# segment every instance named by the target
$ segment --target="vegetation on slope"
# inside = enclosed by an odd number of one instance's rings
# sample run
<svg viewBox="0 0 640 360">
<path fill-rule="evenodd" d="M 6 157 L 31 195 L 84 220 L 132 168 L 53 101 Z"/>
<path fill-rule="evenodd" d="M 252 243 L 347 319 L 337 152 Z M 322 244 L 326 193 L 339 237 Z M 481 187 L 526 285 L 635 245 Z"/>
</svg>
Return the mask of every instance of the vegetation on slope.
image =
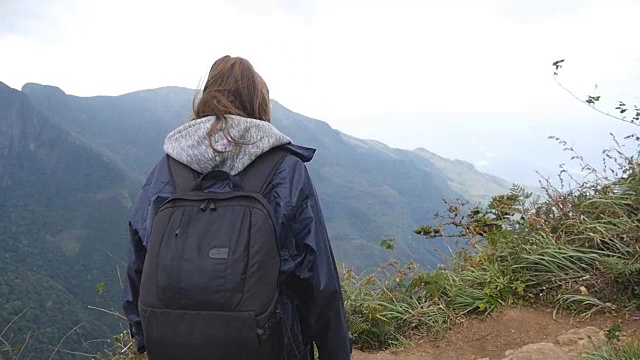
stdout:
<svg viewBox="0 0 640 360">
<path fill-rule="evenodd" d="M 640 305 L 640 212 L 639 135 L 627 136 L 629 150 L 614 138 L 614 145 L 603 152 L 603 169 L 599 170 L 587 163 L 561 139 L 555 138 L 580 166 L 583 177 L 579 179 L 562 168 L 558 176 L 560 185 L 555 187 L 549 179 L 540 182 L 545 196 L 539 197 L 516 185 L 509 193 L 493 197 L 487 206 L 475 206 L 456 200 L 447 201 L 447 213 L 436 215 L 434 225 L 421 227 L 414 232 L 430 240 L 448 238 L 463 239 L 467 245 L 456 252 L 447 265 L 431 272 L 425 271 L 413 264 L 391 263 L 375 274 L 356 275 L 349 269 L 345 270 L 343 281 L 349 319 L 356 346 L 362 349 L 382 349 L 406 344 L 409 339 L 441 334 L 444 329 L 467 316 L 488 314 L 503 306 L 552 306 L 555 312 L 566 311 L 585 319 L 597 312 L 621 312 L 637 310 Z M 640 118 L 640 110 L 636 106 L 628 119 L 625 114 L 629 108 L 622 101 L 616 109 L 620 115 L 606 115 L 636 126 Z M 609 347 L 602 359 L 621 359 L 634 350 L 634 342 L 623 346 Z M 584 103 L 592 106 L 600 99 L 590 96 Z M 381 245 L 392 250 L 394 241 L 386 240 Z M 557 71 L 562 65 L 560 61 L 553 64 Z"/>
<path fill-rule="evenodd" d="M 546 184 L 544 201 L 516 186 L 507 194 L 494 197 L 488 205 L 468 208 L 465 203 L 450 201 L 447 213 L 439 216 L 436 226 L 423 226 L 415 232 L 429 239 L 459 237 L 466 240 L 468 246 L 459 250 L 448 265 L 432 272 L 422 271 L 414 265 L 404 266 L 393 264 L 385 269 L 386 275 L 382 277 L 376 275 L 356 276 L 348 269 L 345 273 L 344 282 L 351 327 L 357 346 L 364 349 L 380 349 L 403 344 L 408 338 L 438 334 L 464 316 L 490 313 L 504 305 L 552 305 L 556 311 L 568 310 L 585 318 L 599 311 L 611 312 L 637 309 L 640 280 L 640 180 L 638 156 L 626 156 L 618 142 L 615 147 L 604 152 L 605 158 L 615 165 L 600 172 L 587 164 L 581 164 L 588 175 L 583 181 L 563 178 L 563 186 L 559 188 Z"/>
<path fill-rule="evenodd" d="M 7 342 L 0 341 L 0 360 L 3 356 L 4 346 L 29 341 L 21 356 L 26 358 L 51 353 L 62 337 L 79 324 L 79 328 L 65 339 L 64 348 L 83 348 L 87 351 L 100 348 L 99 343 L 85 344 L 88 339 L 110 335 L 118 329 L 116 322 L 88 309 L 87 305 L 104 306 L 117 302 L 121 297 L 116 285 L 120 280 L 114 268 L 120 263 L 115 258 L 125 258 L 127 233 L 126 220 L 130 179 L 114 165 L 72 134 L 53 122 L 35 107 L 26 95 L 0 83 L 0 240 L 0 338 Z M 106 286 L 99 295 L 96 291 L 96 284 L 104 282 Z M 65 353 L 62 348 L 55 358 L 65 358 Z M 4 329 L 11 322 L 11 327 Z"/>
</svg>

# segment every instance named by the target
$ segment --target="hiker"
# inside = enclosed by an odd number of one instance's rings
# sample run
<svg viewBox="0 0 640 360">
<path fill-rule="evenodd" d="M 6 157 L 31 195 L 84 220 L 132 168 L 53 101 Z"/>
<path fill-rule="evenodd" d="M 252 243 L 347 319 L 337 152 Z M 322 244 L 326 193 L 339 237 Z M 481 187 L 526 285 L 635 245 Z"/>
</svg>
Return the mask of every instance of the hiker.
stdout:
<svg viewBox="0 0 640 360">
<path fill-rule="evenodd" d="M 138 353 L 146 353 L 151 360 L 177 359 L 240 360 L 314 360 L 314 344 L 321 360 L 350 360 L 351 349 L 339 277 L 317 195 L 305 164 L 313 159 L 316 150 L 296 145 L 270 123 L 271 105 L 267 85 L 246 59 L 224 55 L 213 64 L 199 99 L 194 100 L 193 115 L 189 121 L 168 134 L 164 144 L 165 154 L 150 173 L 132 212 L 129 223 L 131 242 L 123 306 Z"/>
</svg>

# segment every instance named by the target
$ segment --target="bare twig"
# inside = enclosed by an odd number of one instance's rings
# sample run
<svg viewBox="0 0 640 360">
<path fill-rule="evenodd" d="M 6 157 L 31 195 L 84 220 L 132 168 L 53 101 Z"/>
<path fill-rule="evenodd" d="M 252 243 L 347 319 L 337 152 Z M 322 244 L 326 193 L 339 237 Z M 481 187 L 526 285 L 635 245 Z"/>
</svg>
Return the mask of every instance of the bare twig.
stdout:
<svg viewBox="0 0 640 360">
<path fill-rule="evenodd" d="M 91 306 L 88 306 L 88 308 L 101 311 L 115 316 L 124 320 L 127 320 L 127 318 L 120 314 L 116 312 L 100 308 Z"/>
<path fill-rule="evenodd" d="M 119 281 L 121 288 L 124 288 L 124 286 L 121 275 L 120 270 L 118 265 L 116 264 L 117 273 Z"/>
<path fill-rule="evenodd" d="M 133 343 L 133 341 L 131 342 L 129 342 L 129 344 L 121 350 L 121 354 L 122 353 L 126 352 Z"/>
<path fill-rule="evenodd" d="M 640 124 L 626 120 L 601 110 L 583 100 L 576 95 L 570 90 L 563 85 L 563 84 L 559 82 L 556 75 L 553 76 L 555 82 L 563 89 L 569 93 L 571 95 L 577 100 L 582 103 L 588 106 L 594 110 L 604 115 L 619 121 L 629 124 L 637 126 L 640 126 Z"/>
<path fill-rule="evenodd" d="M 99 358 L 99 356 L 91 354 L 84 353 L 75 351 L 72 351 L 64 349 L 59 349 L 60 352 L 62 352 L 75 355 L 80 355 L 85 356 L 91 358 Z"/>
<path fill-rule="evenodd" d="M 90 340 L 86 341 L 86 344 L 88 344 L 96 342 L 104 342 L 108 343 L 112 341 L 111 339 L 93 339 L 95 340 Z"/>
<path fill-rule="evenodd" d="M 49 360 L 53 359 L 53 358 L 55 354 L 58 350 L 60 346 L 69 335 L 70 335 L 82 325 L 84 323 L 80 323 L 66 334 L 60 341 L 55 348 L 49 359 Z"/>
<path fill-rule="evenodd" d="M 11 326 L 14 322 L 27 312 L 31 307 L 32 306 L 30 306 L 25 309 L 18 315 L 12 319 L 9 323 L 0 334 L 0 338 L 2 338 L 2 337 Z"/>
<path fill-rule="evenodd" d="M 636 115 L 632 120 L 628 120 L 623 117 L 619 117 L 611 114 L 607 112 L 601 110 L 595 107 L 595 103 L 601 96 L 591 97 L 591 95 L 587 101 L 583 100 L 562 84 L 558 79 L 558 65 L 563 61 L 553 63 L 555 67 L 556 65 L 556 70 L 553 74 L 553 80 L 563 89 L 580 102 L 584 104 L 603 115 L 622 122 L 640 127 L 640 123 L 637 122 L 639 113 L 637 107 L 635 107 L 636 111 Z M 615 109 L 621 109 L 621 106 L 625 106 L 621 101 L 620 106 Z M 626 111 L 626 108 L 621 110 L 621 113 Z M 589 101 L 593 98 L 596 101 Z"/>
<path fill-rule="evenodd" d="M 117 257 L 110 252 L 107 251 L 107 254 L 110 256 L 115 260 L 121 264 L 126 267 L 127 265 L 127 263 Z"/>
<path fill-rule="evenodd" d="M 16 355 L 15 360 L 18 360 L 22 354 L 25 348 L 27 347 L 31 333 L 31 330 L 27 335 L 25 341 L 18 354 Z"/>
</svg>

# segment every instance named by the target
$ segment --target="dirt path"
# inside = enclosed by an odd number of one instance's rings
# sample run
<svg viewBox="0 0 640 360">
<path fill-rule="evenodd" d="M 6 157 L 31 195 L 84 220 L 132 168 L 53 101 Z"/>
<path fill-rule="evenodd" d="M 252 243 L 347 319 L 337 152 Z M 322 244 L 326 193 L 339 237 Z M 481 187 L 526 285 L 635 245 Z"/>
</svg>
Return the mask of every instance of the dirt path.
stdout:
<svg viewBox="0 0 640 360">
<path fill-rule="evenodd" d="M 571 320 L 570 316 L 561 316 L 553 320 L 551 310 L 527 309 L 506 309 L 484 320 L 471 320 L 456 327 L 447 333 L 444 338 L 437 341 L 426 340 L 418 343 L 415 348 L 403 351 L 399 354 L 387 353 L 379 353 L 375 354 L 358 352 L 354 352 L 352 360 L 423 360 L 427 359 L 442 360 L 471 360 L 484 358 L 495 359 L 502 359 L 505 355 L 505 351 L 519 348 L 528 344 L 546 342 L 555 342 L 557 337 L 569 330 L 591 326 L 605 330 L 618 322 L 622 323 L 625 330 L 630 335 L 640 335 L 640 320 L 601 315 L 587 321 Z"/>
</svg>

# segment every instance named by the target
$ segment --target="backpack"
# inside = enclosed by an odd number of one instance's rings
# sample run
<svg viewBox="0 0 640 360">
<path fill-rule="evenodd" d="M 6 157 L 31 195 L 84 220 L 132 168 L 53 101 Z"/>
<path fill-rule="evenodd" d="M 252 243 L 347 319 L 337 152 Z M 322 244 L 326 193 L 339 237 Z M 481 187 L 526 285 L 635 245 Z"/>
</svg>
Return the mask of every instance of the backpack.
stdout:
<svg viewBox="0 0 640 360">
<path fill-rule="evenodd" d="M 280 285 L 280 260 L 274 214 L 264 196 L 274 172 L 286 155 L 284 150 L 276 148 L 261 155 L 239 174 L 233 177 L 219 170 L 202 175 L 168 156 L 170 173 L 177 192 L 159 208 L 152 224 L 140 287 L 139 308 L 147 354 L 153 360 L 199 359 L 214 360 L 267 360 L 278 359 L 279 345 L 275 333 L 276 310 Z M 221 175 L 232 180 L 232 191 L 220 193 L 202 191 L 203 185 Z"/>
</svg>

